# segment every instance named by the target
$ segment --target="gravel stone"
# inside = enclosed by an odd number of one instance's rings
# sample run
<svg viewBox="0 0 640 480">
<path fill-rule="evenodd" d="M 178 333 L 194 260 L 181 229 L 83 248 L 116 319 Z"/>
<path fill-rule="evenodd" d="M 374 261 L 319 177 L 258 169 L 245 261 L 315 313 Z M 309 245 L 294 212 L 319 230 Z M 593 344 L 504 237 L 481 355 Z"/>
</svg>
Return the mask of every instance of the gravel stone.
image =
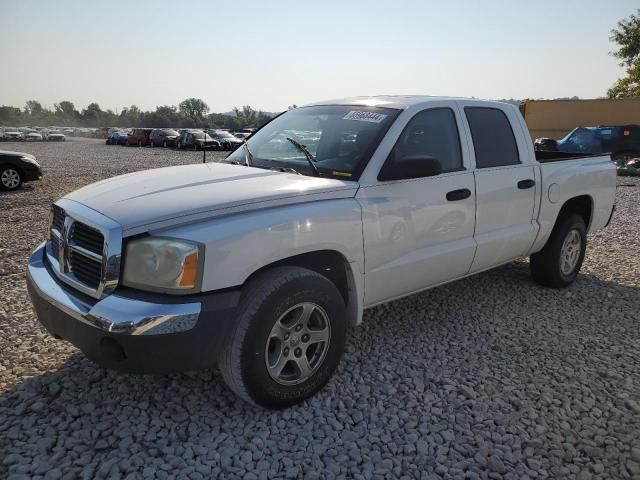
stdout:
<svg viewBox="0 0 640 480">
<path fill-rule="evenodd" d="M 68 343 L 53 339 L 36 321 L 25 286 L 25 268 L 31 251 L 47 236 L 47 220 L 51 202 L 76 188 L 117 175 L 156 167 L 200 163 L 203 154 L 156 148 L 107 147 L 102 140 L 70 138 L 64 143 L 8 143 L 1 148 L 35 154 L 43 166 L 44 178 L 12 193 L 0 193 L 0 471 L 0 478 L 129 478 L 250 478 L 465 478 L 476 479 L 567 478 L 629 478 L 640 475 L 640 254 L 640 179 L 618 178 L 615 214 L 609 228 L 591 235 L 583 269 L 573 286 L 562 290 L 540 288 L 529 279 L 527 259 L 366 311 L 362 327 L 352 328 L 342 363 L 328 387 L 302 404 L 284 411 L 265 411 L 243 403 L 228 391 L 216 370 L 161 376 L 122 374 L 98 368 Z M 225 153 L 212 151 L 208 159 L 222 158 Z"/>
</svg>

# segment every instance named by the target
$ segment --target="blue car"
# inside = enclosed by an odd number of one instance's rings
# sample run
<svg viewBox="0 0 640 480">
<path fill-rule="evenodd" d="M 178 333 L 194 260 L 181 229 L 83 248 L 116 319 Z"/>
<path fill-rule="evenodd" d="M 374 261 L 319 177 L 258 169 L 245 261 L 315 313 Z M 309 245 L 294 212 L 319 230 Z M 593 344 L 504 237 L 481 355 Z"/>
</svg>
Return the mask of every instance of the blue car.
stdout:
<svg viewBox="0 0 640 480">
<path fill-rule="evenodd" d="M 597 154 L 607 153 L 611 155 L 612 159 L 617 162 L 623 162 L 640 156 L 640 125 L 622 125 L 618 126 L 578 127 L 574 129 L 561 139 L 540 138 L 535 140 L 534 149 L 541 151 L 551 151 L 555 152 Z"/>
<path fill-rule="evenodd" d="M 114 131 L 107 137 L 106 144 L 109 145 L 125 145 L 125 143 L 128 137 L 128 133 L 121 131 Z"/>
</svg>

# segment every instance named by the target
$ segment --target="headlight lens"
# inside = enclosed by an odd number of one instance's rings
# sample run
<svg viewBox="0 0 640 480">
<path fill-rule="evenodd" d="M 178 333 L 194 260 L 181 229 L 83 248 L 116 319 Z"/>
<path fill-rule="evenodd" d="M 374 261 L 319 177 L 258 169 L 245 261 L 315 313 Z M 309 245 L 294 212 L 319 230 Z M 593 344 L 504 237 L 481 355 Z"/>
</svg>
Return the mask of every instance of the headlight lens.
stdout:
<svg viewBox="0 0 640 480">
<path fill-rule="evenodd" d="M 21 160 L 27 163 L 29 163 L 39 167 L 39 165 L 34 156 L 24 156 L 20 158 L 22 159 Z"/>
<path fill-rule="evenodd" d="M 198 245 L 187 241 L 161 238 L 143 238 L 131 241 L 127 244 L 124 264 L 123 285 L 146 290 L 179 293 L 191 293 L 196 289 L 200 275 L 199 269 L 200 261 L 200 249 Z"/>
</svg>

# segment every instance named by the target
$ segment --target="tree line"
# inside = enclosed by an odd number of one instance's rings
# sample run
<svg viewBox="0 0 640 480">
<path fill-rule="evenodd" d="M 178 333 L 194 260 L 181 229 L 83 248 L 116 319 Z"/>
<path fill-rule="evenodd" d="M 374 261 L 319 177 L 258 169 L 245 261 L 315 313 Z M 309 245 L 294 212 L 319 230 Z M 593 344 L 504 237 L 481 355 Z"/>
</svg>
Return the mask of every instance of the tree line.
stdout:
<svg viewBox="0 0 640 480">
<path fill-rule="evenodd" d="M 196 98 L 187 98 L 176 106 L 162 105 L 151 111 L 144 111 L 135 105 L 123 108 L 118 114 L 110 109 L 103 110 L 96 102 L 79 111 L 71 101 L 62 101 L 55 104 L 53 110 L 34 100 L 27 101 L 23 109 L 12 106 L 0 106 L 0 125 L 9 126 L 70 126 L 93 127 L 157 127 L 196 128 L 203 127 L 237 129 L 247 127 L 258 128 L 271 119 L 271 115 L 246 105 L 241 108 L 234 108 L 230 114 L 210 113 L 210 108 L 203 100 Z"/>
</svg>

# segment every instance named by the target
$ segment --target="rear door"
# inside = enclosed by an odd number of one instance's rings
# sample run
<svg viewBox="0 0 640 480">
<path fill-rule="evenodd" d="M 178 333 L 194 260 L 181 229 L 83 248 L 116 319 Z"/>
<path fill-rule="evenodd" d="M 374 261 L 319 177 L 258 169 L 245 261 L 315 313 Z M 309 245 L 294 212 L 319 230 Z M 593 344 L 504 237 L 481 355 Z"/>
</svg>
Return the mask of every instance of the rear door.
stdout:
<svg viewBox="0 0 640 480">
<path fill-rule="evenodd" d="M 386 161 L 398 167 L 404 158 L 429 157 L 437 159 L 442 164 L 442 174 L 430 177 L 376 182 L 360 188 L 356 197 L 363 209 L 363 226 L 366 270 L 365 303 L 368 306 L 415 292 L 466 275 L 471 265 L 475 251 L 475 242 L 473 238 L 475 215 L 475 185 L 466 144 L 460 140 L 460 114 L 451 102 L 439 104 L 432 101 L 433 107 L 423 109 L 415 113 L 404 127 Z"/>
<path fill-rule="evenodd" d="M 515 135 L 513 125 L 517 125 L 515 109 L 461 102 L 471 143 L 470 148 L 474 151 L 476 168 L 474 173 L 477 199 L 475 231 L 474 237 L 478 247 L 470 272 L 477 272 L 522 256 L 528 252 L 537 231 L 537 225 L 533 219 L 536 194 L 534 166 L 529 163 L 524 139 Z"/>
</svg>

